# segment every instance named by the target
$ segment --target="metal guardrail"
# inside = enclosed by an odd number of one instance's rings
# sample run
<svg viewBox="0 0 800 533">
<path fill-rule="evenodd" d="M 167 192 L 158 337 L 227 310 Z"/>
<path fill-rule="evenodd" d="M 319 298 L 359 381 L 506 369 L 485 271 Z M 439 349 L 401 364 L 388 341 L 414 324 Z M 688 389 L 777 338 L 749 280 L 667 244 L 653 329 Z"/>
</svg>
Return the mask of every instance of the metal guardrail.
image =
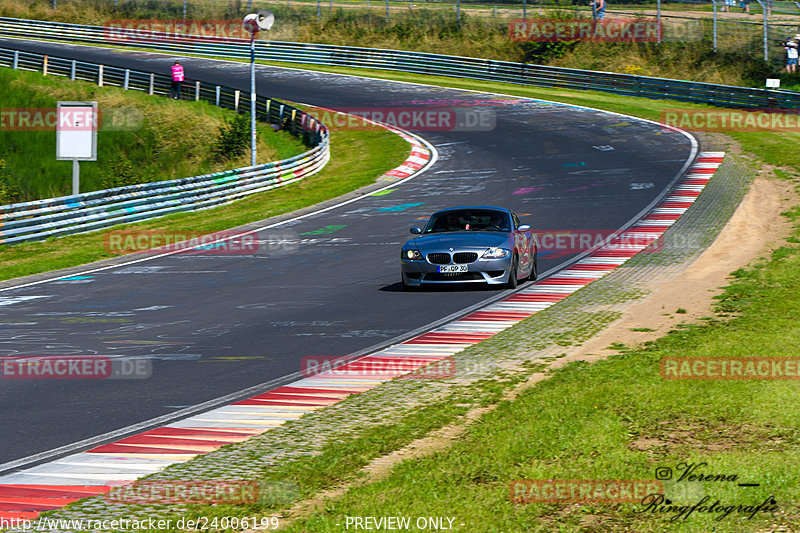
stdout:
<svg viewBox="0 0 800 533">
<path fill-rule="evenodd" d="M 257 97 L 257 118 L 280 124 L 302 138 L 312 149 L 302 154 L 280 161 L 193 177 L 121 187 L 50 199 L 0 206 L 0 243 L 12 244 L 95 230 L 118 224 L 144 220 L 178 212 L 207 208 L 291 183 L 318 172 L 330 160 L 329 131 L 319 120 L 297 108 L 269 98 Z M 35 71 L 129 89 L 146 91 L 150 94 L 169 94 L 171 79 L 167 76 L 0 48 L 0 66 Z M 222 107 L 238 110 L 240 91 L 228 87 L 205 84 L 197 81 L 186 84 L 193 90 L 182 92 L 185 98 L 208 101 Z"/>
<path fill-rule="evenodd" d="M 702 103 L 739 108 L 800 108 L 800 93 L 790 91 L 749 88 L 625 74 L 581 70 L 438 54 L 317 44 L 270 41 L 256 41 L 256 58 L 263 60 L 367 68 L 502 82 L 547 87 L 602 91 L 621 95 Z M 181 54 L 208 55 L 231 58 L 248 58 L 248 41 L 228 38 L 200 37 L 166 38 L 144 32 L 126 31 L 104 27 L 19 19 L 0 18 L 0 35 L 15 37 L 112 45 L 116 47 L 131 47 Z"/>
</svg>

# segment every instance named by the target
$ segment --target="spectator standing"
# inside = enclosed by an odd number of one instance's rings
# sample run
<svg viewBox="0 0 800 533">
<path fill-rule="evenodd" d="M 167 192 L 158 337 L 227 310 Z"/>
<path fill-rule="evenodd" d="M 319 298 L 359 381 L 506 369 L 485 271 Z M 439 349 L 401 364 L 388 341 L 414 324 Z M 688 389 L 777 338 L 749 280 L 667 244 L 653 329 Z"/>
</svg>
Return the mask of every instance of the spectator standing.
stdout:
<svg viewBox="0 0 800 533">
<path fill-rule="evenodd" d="M 605 13 L 606 5 L 606 0 L 592 0 L 593 4 L 593 15 L 595 20 L 602 21 L 604 17 Z"/>
<path fill-rule="evenodd" d="M 786 71 L 790 73 L 795 73 L 798 60 L 798 44 L 795 40 L 791 40 L 786 43 L 785 49 L 787 54 Z"/>
<path fill-rule="evenodd" d="M 171 88 L 171 95 L 173 99 L 180 99 L 181 95 L 181 87 L 184 80 L 184 70 L 182 65 L 176 60 L 171 68 L 172 81 Z"/>
</svg>

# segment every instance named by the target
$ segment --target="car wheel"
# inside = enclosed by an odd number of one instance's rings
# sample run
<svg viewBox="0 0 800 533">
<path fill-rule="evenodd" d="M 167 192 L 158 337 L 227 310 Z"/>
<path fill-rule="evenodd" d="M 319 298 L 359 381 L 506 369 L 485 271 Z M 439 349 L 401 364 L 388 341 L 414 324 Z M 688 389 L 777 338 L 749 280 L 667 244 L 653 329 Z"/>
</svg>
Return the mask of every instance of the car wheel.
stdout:
<svg viewBox="0 0 800 533">
<path fill-rule="evenodd" d="M 403 276 L 401 274 L 401 279 L 402 287 L 403 291 L 408 292 L 416 290 L 416 287 L 411 285 L 407 284 Z"/>
<path fill-rule="evenodd" d="M 537 254 L 533 252 L 532 257 L 532 268 L 531 273 L 529 277 L 529 281 L 534 281 L 538 279 L 538 273 Z"/>
<path fill-rule="evenodd" d="M 518 283 L 518 259 L 517 255 L 514 255 L 511 266 L 508 280 L 506 284 L 506 288 L 513 289 L 517 287 Z"/>
</svg>

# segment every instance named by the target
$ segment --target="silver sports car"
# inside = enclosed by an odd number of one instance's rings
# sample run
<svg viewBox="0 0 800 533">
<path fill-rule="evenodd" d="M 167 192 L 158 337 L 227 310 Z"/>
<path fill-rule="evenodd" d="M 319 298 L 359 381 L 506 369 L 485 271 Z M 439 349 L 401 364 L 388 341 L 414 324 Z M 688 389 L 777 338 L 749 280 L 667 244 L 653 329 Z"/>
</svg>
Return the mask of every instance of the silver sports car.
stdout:
<svg viewBox="0 0 800 533">
<path fill-rule="evenodd" d="M 520 280 L 537 278 L 537 245 L 534 233 L 529 225 L 521 224 L 517 216 L 508 209 L 488 206 L 453 207 L 433 213 L 423 230 L 413 226 L 410 231 L 417 236 L 404 243 L 401 253 L 402 284 L 405 289 L 431 284 L 464 283 L 483 283 L 515 288 Z"/>
</svg>

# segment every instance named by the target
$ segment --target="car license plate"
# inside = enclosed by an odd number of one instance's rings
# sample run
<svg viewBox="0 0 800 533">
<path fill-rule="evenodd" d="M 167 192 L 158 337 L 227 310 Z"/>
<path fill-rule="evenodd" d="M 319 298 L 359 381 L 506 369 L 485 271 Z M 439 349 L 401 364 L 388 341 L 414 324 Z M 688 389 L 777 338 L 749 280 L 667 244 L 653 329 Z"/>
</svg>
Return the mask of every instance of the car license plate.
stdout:
<svg viewBox="0 0 800 533">
<path fill-rule="evenodd" d="M 438 266 L 436 270 L 440 273 L 459 273 L 468 271 L 468 265 L 464 264 L 463 265 L 448 265 Z"/>
</svg>

